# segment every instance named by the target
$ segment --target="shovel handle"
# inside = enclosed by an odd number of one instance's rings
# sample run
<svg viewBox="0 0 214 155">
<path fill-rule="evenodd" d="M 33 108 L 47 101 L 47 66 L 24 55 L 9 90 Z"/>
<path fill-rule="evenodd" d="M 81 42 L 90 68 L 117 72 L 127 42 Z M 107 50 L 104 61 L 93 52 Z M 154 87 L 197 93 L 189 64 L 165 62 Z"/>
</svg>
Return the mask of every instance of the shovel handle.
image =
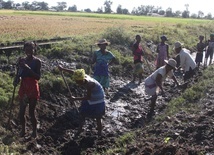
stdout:
<svg viewBox="0 0 214 155">
<path fill-rule="evenodd" d="M 70 94 L 71 97 L 72 95 L 72 94 L 69 86 L 64 76 L 63 71 L 60 71 L 60 73 L 67 88 Z M 79 112 L 77 106 L 75 102 L 72 102 L 74 105 L 77 111 L 78 112 Z M 59 62 L 57 61 L 58 66 L 59 64 Z"/>
<path fill-rule="evenodd" d="M 13 91 L 12 97 L 10 105 L 9 118 L 8 116 L 7 128 L 6 129 L 8 129 L 8 127 L 9 127 L 12 115 L 12 111 L 13 103 L 15 95 L 16 86 L 14 86 Z"/>
</svg>

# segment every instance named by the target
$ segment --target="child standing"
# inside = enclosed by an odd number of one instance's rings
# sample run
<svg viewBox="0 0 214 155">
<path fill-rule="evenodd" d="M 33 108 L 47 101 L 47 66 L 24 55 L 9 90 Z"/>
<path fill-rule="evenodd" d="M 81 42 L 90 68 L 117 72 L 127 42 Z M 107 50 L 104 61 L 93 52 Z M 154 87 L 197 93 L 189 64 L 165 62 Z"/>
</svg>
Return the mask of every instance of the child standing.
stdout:
<svg viewBox="0 0 214 155">
<path fill-rule="evenodd" d="M 164 60 L 168 60 L 169 56 L 169 48 L 168 44 L 164 43 L 169 40 L 167 38 L 164 34 L 162 37 L 161 35 L 161 43 L 157 46 L 157 50 L 156 52 L 158 53 L 156 61 L 156 69 L 157 69 L 165 65 L 165 64 Z"/>
<path fill-rule="evenodd" d="M 204 65 L 206 68 L 208 59 L 210 56 L 209 65 L 213 62 L 212 61 L 214 49 L 214 33 L 211 33 L 210 36 L 210 40 L 208 42 L 207 50 L 205 56 L 205 61 Z"/>
<path fill-rule="evenodd" d="M 139 85 L 142 81 L 143 65 L 142 58 L 143 60 L 144 50 L 140 43 L 141 41 L 141 37 L 140 35 L 136 35 L 135 40 L 136 38 L 136 40 L 133 45 L 132 47 L 132 51 L 134 56 L 134 69 L 133 78 L 132 82 L 135 82 L 136 77 L 138 76 L 139 80 Z"/>
<path fill-rule="evenodd" d="M 197 52 L 195 60 L 196 63 L 199 70 L 200 64 L 202 62 L 203 58 L 203 52 L 206 46 L 204 42 L 203 43 L 204 37 L 205 36 L 200 35 L 199 38 L 199 42 L 197 44 Z"/>
</svg>

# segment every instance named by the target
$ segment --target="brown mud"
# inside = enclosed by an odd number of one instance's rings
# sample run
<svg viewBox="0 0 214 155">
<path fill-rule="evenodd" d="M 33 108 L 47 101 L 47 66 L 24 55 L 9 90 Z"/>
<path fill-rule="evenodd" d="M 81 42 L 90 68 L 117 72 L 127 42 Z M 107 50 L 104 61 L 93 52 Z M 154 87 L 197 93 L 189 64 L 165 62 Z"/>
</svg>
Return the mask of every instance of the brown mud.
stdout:
<svg viewBox="0 0 214 155">
<path fill-rule="evenodd" d="M 55 154 L 72 155 L 85 154 L 90 155 L 108 150 L 114 146 L 118 137 L 130 131 L 137 131 L 134 137 L 135 143 L 127 145 L 125 154 L 137 154 L 148 155 L 152 154 L 159 155 L 183 155 L 181 154 L 196 155 L 203 154 L 210 155 L 214 155 L 214 106 L 213 101 L 214 97 L 214 86 L 209 92 L 208 97 L 199 101 L 194 104 L 199 104 L 200 110 L 190 109 L 189 113 L 182 111 L 172 116 L 167 116 L 162 122 L 158 122 L 153 119 L 148 119 L 147 114 L 149 110 L 149 102 L 143 100 L 147 97 L 144 91 L 144 83 L 139 84 L 131 82 L 131 77 L 120 77 L 111 75 L 111 86 L 109 92 L 106 96 L 106 113 L 103 119 L 103 133 L 101 137 L 98 137 L 97 133 L 95 120 L 87 119 L 84 126 L 84 130 L 79 136 L 75 136 L 79 124 L 78 113 L 74 106 L 69 100 L 69 94 L 49 92 L 43 92 L 37 107 L 38 127 L 38 135 L 37 139 L 33 139 L 29 138 L 31 131 L 31 124 L 27 116 L 27 128 L 28 134 L 23 138 L 19 137 L 20 128 L 18 118 L 18 104 L 15 105 L 11 125 L 11 133 L 2 140 L 5 144 L 10 143 L 6 140 L 11 136 L 15 136 L 17 142 L 25 146 L 19 150 L 21 154 Z M 164 84 L 166 92 L 166 97 L 158 96 L 154 118 L 162 114 L 171 99 L 180 96 L 184 89 L 177 88 L 171 80 L 166 80 Z M 74 96 L 85 92 L 72 85 L 71 89 Z M 180 82 L 182 82 L 181 76 L 178 73 L 177 77 Z M 7 117 L 2 121 L 4 125 L 7 123 Z M 6 110 L 4 115 L 8 115 Z M 76 102 L 77 106 L 81 103 Z"/>
</svg>

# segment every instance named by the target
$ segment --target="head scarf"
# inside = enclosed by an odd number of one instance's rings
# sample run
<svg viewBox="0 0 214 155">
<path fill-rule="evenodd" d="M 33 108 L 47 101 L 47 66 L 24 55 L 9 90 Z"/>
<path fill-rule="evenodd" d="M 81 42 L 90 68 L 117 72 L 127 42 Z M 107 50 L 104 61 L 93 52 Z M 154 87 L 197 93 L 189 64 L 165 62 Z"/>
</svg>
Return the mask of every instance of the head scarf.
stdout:
<svg viewBox="0 0 214 155">
<path fill-rule="evenodd" d="M 84 80 L 85 76 L 85 70 L 83 69 L 78 69 L 74 71 L 73 76 L 73 80 L 77 81 L 82 80 Z"/>
</svg>

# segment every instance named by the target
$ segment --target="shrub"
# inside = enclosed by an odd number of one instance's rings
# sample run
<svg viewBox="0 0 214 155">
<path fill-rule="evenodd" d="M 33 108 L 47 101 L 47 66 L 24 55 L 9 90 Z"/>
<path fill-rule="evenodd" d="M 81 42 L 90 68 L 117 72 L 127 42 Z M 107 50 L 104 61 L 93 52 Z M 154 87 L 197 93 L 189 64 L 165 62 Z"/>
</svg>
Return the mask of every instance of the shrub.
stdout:
<svg viewBox="0 0 214 155">
<path fill-rule="evenodd" d="M 5 96 L 0 96 L 0 108 L 2 108 L 6 106 L 8 102 L 9 99 Z"/>
<path fill-rule="evenodd" d="M 121 26 L 122 27 L 117 27 L 107 28 L 105 32 L 104 32 L 102 36 L 104 37 L 102 38 L 104 38 L 111 42 L 111 44 L 123 45 L 128 46 L 132 43 L 132 40 L 130 38 L 131 35 L 130 34 L 125 28 Z"/>
<path fill-rule="evenodd" d="M 45 77 L 41 78 L 40 83 L 40 88 L 41 92 L 63 92 L 64 90 L 64 85 L 63 80 L 62 78 L 58 76 L 54 76 L 51 74 L 47 75 Z"/>
</svg>

